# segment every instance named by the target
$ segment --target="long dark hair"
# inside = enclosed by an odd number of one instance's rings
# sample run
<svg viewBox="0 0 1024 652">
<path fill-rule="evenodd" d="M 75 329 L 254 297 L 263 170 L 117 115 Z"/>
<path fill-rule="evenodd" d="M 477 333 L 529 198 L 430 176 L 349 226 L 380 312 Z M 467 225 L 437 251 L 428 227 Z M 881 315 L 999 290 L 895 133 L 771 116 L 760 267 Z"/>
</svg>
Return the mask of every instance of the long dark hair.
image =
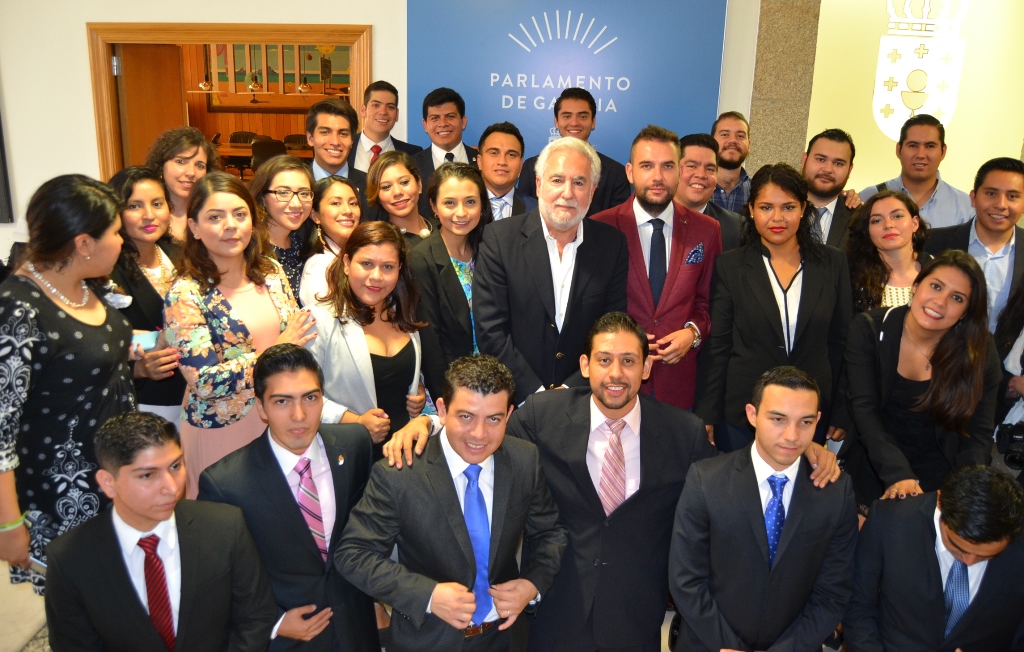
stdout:
<svg viewBox="0 0 1024 652">
<path fill-rule="evenodd" d="M 855 311 L 861 312 L 881 305 L 885 285 L 887 284 L 891 271 L 882 259 L 870 236 L 870 216 L 875 204 L 882 199 L 895 198 L 905 206 L 911 217 L 918 217 L 919 227 L 912 237 L 912 247 L 917 259 L 923 250 L 928 234 L 928 226 L 921 216 L 916 202 L 904 193 L 887 189 L 874 195 L 854 212 L 850 222 L 846 251 L 850 269 Z"/>
<path fill-rule="evenodd" d="M 252 223 L 252 236 L 243 253 L 245 263 L 245 274 L 255 285 L 265 285 L 266 276 L 274 270 L 273 262 L 264 254 L 268 247 L 266 228 L 257 217 L 254 199 L 244 184 L 235 176 L 222 172 L 211 172 L 195 183 L 189 196 L 187 206 L 187 219 L 198 224 L 200 211 L 214 193 L 229 193 L 242 199 L 248 206 Z M 191 276 L 205 292 L 220 283 L 221 275 L 215 263 L 211 260 L 204 243 L 187 231 L 181 254 L 179 276 Z"/>
<path fill-rule="evenodd" d="M 308 179 L 311 192 L 316 184 L 309 166 L 298 157 L 286 154 L 274 157 L 264 162 L 257 170 L 249 182 L 248 186 L 256 203 L 258 218 L 263 224 L 269 235 L 270 219 L 265 200 L 266 196 L 275 177 L 281 172 L 292 171 L 303 173 Z M 307 217 L 295 232 L 299 245 L 299 258 L 304 261 L 314 254 L 323 252 L 323 248 L 317 235 L 316 224 Z"/>
<path fill-rule="evenodd" d="M 474 255 L 478 251 L 478 247 L 482 237 L 484 227 L 494 221 L 493 215 L 485 184 L 479 171 L 475 168 L 468 164 L 459 162 L 446 162 L 433 172 L 429 181 L 427 191 L 429 199 L 436 216 L 437 213 L 436 206 L 437 198 L 440 187 L 444 182 L 452 179 L 459 180 L 469 180 L 477 186 L 479 199 L 481 207 L 481 214 L 478 224 L 467 236 L 467 241 Z"/>
<path fill-rule="evenodd" d="M 928 388 L 915 407 L 917 411 L 929 413 L 941 426 L 966 435 L 966 425 L 976 410 L 984 390 L 985 361 L 988 351 L 987 287 L 983 272 L 971 255 L 961 250 L 948 250 L 923 266 L 915 281 L 915 289 L 935 270 L 945 267 L 959 270 L 970 280 L 971 292 L 966 311 L 957 324 L 943 335 L 931 356 L 932 378 Z"/>
<path fill-rule="evenodd" d="M 390 222 L 375 220 L 356 225 L 346 243 L 343 254 L 336 257 L 327 270 L 327 292 L 322 300 L 330 305 L 333 313 L 341 320 L 351 319 L 363 327 L 373 323 L 375 316 L 373 308 L 365 304 L 356 297 L 350 286 L 348 277 L 344 271 L 344 260 L 346 255 L 351 263 L 359 250 L 367 246 L 392 245 L 397 249 L 400 269 L 396 287 L 386 299 L 387 307 L 381 320 L 392 323 L 404 332 L 414 332 L 427 325 L 416 320 L 416 308 L 419 303 L 419 291 L 407 262 L 407 249 L 404 236 Z"/>
<path fill-rule="evenodd" d="M 43 269 L 54 268 L 59 271 L 69 263 L 75 251 L 74 239 L 84 233 L 98 240 L 111 226 L 119 215 L 122 207 L 121 200 L 109 185 L 80 174 L 70 174 L 56 177 L 42 184 L 29 201 L 26 213 L 26 221 L 29 232 L 29 241 L 25 249 L 24 258 Z M 12 268 L 21 263 L 20 261 L 10 261 Z"/>
<path fill-rule="evenodd" d="M 787 163 L 763 165 L 752 178 L 748 205 L 744 207 L 744 213 L 752 219 L 746 220 L 743 241 L 744 245 L 761 242 L 761 237 L 752 218 L 753 207 L 761 191 L 769 184 L 775 185 L 805 206 L 796 234 L 797 241 L 801 255 L 805 259 L 823 260 L 824 254 L 823 245 L 819 232 L 811 226 L 816 210 L 807 200 L 808 186 L 801 173 Z"/>
<path fill-rule="evenodd" d="M 122 199 L 122 224 L 119 232 L 123 240 L 121 251 L 117 264 L 135 281 L 143 280 L 144 276 L 138 263 L 139 250 L 137 246 L 129 236 L 123 218 L 123 213 L 134 191 L 135 186 L 142 181 L 150 181 L 158 185 L 163 192 L 165 201 L 170 209 L 167 190 L 161 174 L 151 168 L 144 166 L 130 166 L 119 171 L 110 179 L 109 184 Z M 172 241 L 169 228 L 157 242 L 168 242 Z M 172 265 L 176 265 L 172 259 Z"/>
<path fill-rule="evenodd" d="M 384 172 L 391 167 L 398 165 L 404 166 L 421 185 L 421 193 L 423 192 L 421 175 L 413 158 L 405 152 L 397 150 L 392 150 L 381 154 L 367 172 L 367 180 L 366 199 L 368 204 L 381 212 L 385 219 L 390 219 L 379 200 L 380 181 Z"/>
<path fill-rule="evenodd" d="M 329 175 L 316 182 L 314 186 L 313 209 L 318 215 L 321 213 L 321 206 L 323 202 L 327 197 L 327 193 L 337 184 L 347 186 L 358 200 L 360 193 L 359 189 L 347 178 L 336 175 Z M 328 250 L 327 237 L 322 228 L 317 228 L 316 233 L 320 243 L 320 249 L 317 253 Z M 362 210 L 360 206 L 360 217 L 357 223 L 363 219 Z M 340 245 L 343 243 L 335 243 Z"/>
</svg>

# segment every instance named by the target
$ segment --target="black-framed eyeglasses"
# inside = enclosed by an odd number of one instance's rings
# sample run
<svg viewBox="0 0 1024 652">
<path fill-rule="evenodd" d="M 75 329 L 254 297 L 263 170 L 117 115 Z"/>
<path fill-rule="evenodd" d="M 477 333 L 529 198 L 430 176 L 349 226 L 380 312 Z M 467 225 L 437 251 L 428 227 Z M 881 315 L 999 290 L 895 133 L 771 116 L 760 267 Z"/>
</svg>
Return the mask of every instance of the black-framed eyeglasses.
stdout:
<svg viewBox="0 0 1024 652">
<path fill-rule="evenodd" d="M 302 202 L 311 202 L 314 195 L 312 191 L 308 189 L 302 189 L 295 191 L 283 188 L 266 190 L 267 194 L 272 194 L 282 203 L 289 203 L 293 197 L 297 195 Z"/>
</svg>

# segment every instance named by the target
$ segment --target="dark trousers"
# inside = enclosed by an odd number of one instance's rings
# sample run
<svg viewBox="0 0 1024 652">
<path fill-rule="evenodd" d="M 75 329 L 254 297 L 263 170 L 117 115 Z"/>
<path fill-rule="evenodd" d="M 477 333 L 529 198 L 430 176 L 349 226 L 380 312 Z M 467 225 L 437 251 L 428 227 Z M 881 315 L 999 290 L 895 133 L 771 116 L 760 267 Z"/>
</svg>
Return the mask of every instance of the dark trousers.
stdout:
<svg viewBox="0 0 1024 652">
<path fill-rule="evenodd" d="M 635 646 L 611 648 L 601 647 L 595 640 L 593 634 L 593 612 L 591 612 L 583 631 L 571 640 L 564 640 L 537 635 L 536 629 L 530 629 L 529 652 L 661 652 L 661 639 L 660 628 L 657 637 L 643 644 Z"/>
</svg>

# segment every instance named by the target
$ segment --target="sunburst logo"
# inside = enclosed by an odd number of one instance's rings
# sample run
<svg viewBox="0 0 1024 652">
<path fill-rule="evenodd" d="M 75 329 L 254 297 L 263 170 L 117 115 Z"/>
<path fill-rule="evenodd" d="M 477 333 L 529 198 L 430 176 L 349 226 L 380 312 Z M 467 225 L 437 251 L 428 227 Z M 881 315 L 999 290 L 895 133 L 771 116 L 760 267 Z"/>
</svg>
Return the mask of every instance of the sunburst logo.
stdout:
<svg viewBox="0 0 1024 652">
<path fill-rule="evenodd" d="M 560 10 L 555 10 L 554 15 L 555 28 L 553 33 L 548 13 L 543 11 L 543 22 L 546 29 L 542 31 L 537 16 L 531 16 L 531 20 L 537 39 L 537 41 L 522 21 L 518 25 L 526 39 L 531 44 L 532 48 L 514 34 L 510 32 L 507 36 L 529 53 L 544 43 L 559 40 L 570 40 L 583 45 L 597 55 L 618 40 L 617 36 L 612 37 L 594 50 L 594 47 L 606 32 L 608 26 L 604 24 L 588 42 L 588 39 L 595 26 L 596 18 L 591 18 L 583 30 L 583 26 L 585 17 L 584 13 L 580 12 L 573 27 L 573 13 L 570 9 L 567 13 L 566 20 L 563 27 L 560 16 Z M 546 30 L 547 38 L 543 35 Z"/>
</svg>

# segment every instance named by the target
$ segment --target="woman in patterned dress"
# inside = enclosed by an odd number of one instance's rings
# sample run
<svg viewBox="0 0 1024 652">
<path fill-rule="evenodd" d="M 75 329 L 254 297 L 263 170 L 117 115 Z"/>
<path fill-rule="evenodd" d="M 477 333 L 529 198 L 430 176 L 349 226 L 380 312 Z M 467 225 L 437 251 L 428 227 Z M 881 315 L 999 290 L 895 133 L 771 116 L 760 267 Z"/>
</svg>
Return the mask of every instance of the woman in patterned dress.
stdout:
<svg viewBox="0 0 1024 652">
<path fill-rule="evenodd" d="M 0 558 L 10 563 L 13 583 L 31 582 L 37 593 L 43 592 L 45 577 L 29 569 L 29 557 L 46 562 L 45 547 L 52 539 L 97 514 L 107 501 L 94 481 L 97 465 L 93 452 L 93 434 L 109 417 L 136 409 L 128 358 L 133 330 L 121 313 L 106 304 L 86 279 L 108 276 L 121 250 L 119 197 L 105 184 L 81 175 L 64 175 L 44 183 L 30 200 L 26 217 L 30 238 L 23 263 L 0 287 L 0 530 Z M 24 513 L 24 526 L 16 525 Z"/>
<path fill-rule="evenodd" d="M 490 203 L 482 177 L 476 169 L 465 163 L 444 163 L 433 174 L 428 185 L 428 194 L 433 212 L 440 219 L 440 227 L 413 249 L 410 255 L 409 263 L 420 290 L 419 318 L 428 324 L 421 332 L 423 351 L 423 373 L 428 392 L 433 397 L 442 396 L 445 372 L 452 361 L 459 357 L 478 353 L 472 308 L 472 285 L 475 266 L 474 258 L 485 226 L 493 221 Z"/>
<path fill-rule="evenodd" d="M 265 255 L 266 227 L 255 217 L 255 200 L 237 177 L 221 172 L 208 174 L 195 185 L 189 198 L 187 237 L 182 251 L 180 272 L 165 299 L 165 338 L 181 353 L 180 366 L 187 383 L 180 427 L 188 478 L 187 497 L 194 498 L 198 493 L 198 477 L 206 467 L 258 437 L 266 429 L 256 410 L 252 372 L 258 353 L 277 343 L 293 343 L 301 346 L 315 337 L 308 310 L 299 310 L 280 264 Z"/>
</svg>

